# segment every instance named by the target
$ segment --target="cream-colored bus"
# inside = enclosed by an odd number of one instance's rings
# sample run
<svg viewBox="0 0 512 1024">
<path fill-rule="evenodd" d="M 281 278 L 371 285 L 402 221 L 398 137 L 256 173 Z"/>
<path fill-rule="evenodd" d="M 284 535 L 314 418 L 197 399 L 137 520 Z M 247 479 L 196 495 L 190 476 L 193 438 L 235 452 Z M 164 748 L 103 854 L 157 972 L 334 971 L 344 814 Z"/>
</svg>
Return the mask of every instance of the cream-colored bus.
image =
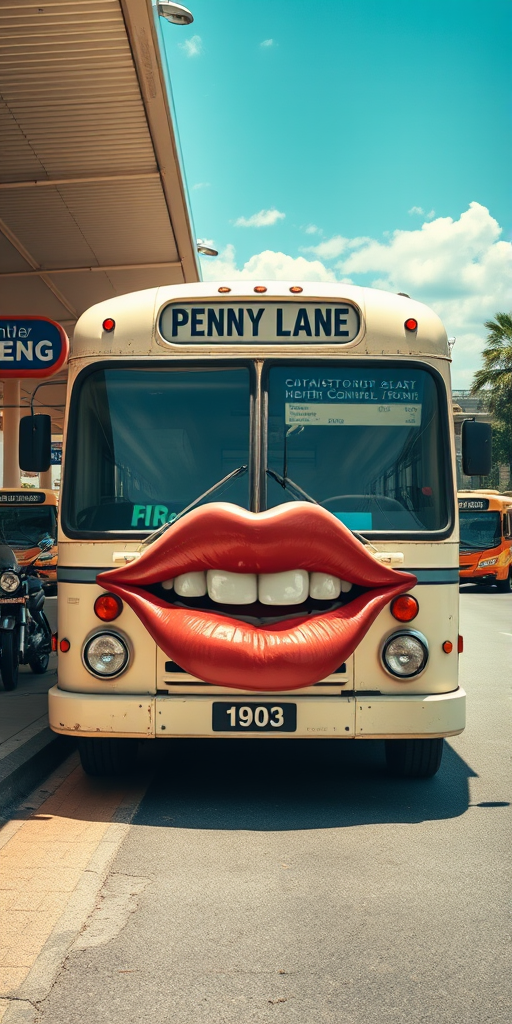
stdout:
<svg viewBox="0 0 512 1024">
<path fill-rule="evenodd" d="M 91 775 L 119 771 L 132 760 L 139 740 L 182 737 L 353 740 L 384 739 L 388 768 L 401 776 L 428 777 L 439 769 L 444 738 L 464 729 L 465 695 L 458 683 L 458 608 L 459 556 L 447 336 L 439 319 L 429 308 L 405 296 L 345 285 L 238 281 L 233 283 L 162 287 L 109 300 L 89 309 L 77 323 L 70 360 L 59 543 L 59 673 L 49 697 L 51 729 L 77 737 L 83 766 Z"/>
</svg>

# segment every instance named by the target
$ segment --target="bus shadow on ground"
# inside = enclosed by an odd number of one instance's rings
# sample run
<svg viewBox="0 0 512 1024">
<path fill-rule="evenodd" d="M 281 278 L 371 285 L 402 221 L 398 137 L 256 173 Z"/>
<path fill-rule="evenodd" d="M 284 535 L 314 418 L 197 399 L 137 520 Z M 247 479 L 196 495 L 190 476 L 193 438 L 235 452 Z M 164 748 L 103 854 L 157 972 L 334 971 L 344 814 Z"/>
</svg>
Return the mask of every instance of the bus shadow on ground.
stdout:
<svg viewBox="0 0 512 1024">
<path fill-rule="evenodd" d="M 145 745 L 140 762 L 154 770 L 154 779 L 134 818 L 134 824 L 195 829 L 278 831 L 345 827 L 379 823 L 409 823 L 456 817 L 465 812 L 469 802 L 468 779 L 476 774 L 447 742 L 440 772 L 430 780 L 403 780 L 387 775 L 384 758 L 384 743 L 377 741 L 335 743 L 296 740 L 292 742 L 217 740 L 185 740 Z"/>
</svg>

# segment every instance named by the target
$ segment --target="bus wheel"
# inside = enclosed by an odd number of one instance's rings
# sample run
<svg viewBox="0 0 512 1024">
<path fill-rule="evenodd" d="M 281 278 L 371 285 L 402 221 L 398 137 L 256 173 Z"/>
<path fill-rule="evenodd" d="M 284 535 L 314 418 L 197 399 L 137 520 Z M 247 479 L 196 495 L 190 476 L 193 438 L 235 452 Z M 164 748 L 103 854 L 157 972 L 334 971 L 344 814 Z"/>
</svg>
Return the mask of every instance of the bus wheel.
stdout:
<svg viewBox="0 0 512 1024">
<path fill-rule="evenodd" d="M 85 773 L 91 776 L 102 777 L 123 774 L 133 768 L 136 761 L 138 741 L 134 739 L 112 738 L 79 738 L 78 743 L 78 750 L 82 767 Z"/>
<path fill-rule="evenodd" d="M 442 757 L 444 740 L 440 738 L 424 739 L 385 740 L 385 747 L 386 760 L 388 769 L 393 775 L 404 778 L 429 778 L 435 775 L 440 768 Z"/>
<path fill-rule="evenodd" d="M 510 570 L 508 576 L 503 580 L 496 580 L 496 586 L 498 591 L 508 593 L 512 592 L 512 575 Z"/>
</svg>

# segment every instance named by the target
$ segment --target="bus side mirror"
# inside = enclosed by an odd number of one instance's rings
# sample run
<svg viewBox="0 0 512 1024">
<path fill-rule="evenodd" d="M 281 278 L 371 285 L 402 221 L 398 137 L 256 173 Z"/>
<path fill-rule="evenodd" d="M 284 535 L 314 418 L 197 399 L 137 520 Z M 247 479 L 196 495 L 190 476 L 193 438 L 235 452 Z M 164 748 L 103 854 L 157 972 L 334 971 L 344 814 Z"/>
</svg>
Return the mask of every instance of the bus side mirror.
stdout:
<svg viewBox="0 0 512 1024">
<path fill-rule="evenodd" d="M 19 463 L 21 471 L 30 472 L 46 472 L 51 466 L 51 419 L 49 415 L 38 414 L 24 417 L 20 420 L 19 429 Z"/>
<path fill-rule="evenodd" d="M 512 511 L 508 511 L 504 513 L 503 520 L 503 531 L 505 540 L 512 540 Z"/>
<path fill-rule="evenodd" d="M 491 449 L 492 429 L 490 424 L 469 420 L 465 420 L 462 425 L 462 465 L 463 473 L 468 476 L 488 476 L 491 470 Z"/>
</svg>

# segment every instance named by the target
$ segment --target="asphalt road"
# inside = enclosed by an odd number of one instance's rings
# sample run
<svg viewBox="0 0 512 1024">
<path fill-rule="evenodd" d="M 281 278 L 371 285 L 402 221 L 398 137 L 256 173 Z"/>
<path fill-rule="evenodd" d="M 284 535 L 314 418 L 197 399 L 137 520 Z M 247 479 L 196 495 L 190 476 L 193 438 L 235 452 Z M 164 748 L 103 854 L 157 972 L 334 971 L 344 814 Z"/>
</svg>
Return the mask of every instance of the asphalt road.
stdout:
<svg viewBox="0 0 512 1024">
<path fill-rule="evenodd" d="M 512 1020 L 510 936 L 511 758 L 512 596 L 471 589 L 461 593 L 464 651 L 461 680 L 469 695 L 466 733 L 448 743 L 441 771 L 433 780 L 418 782 L 393 781 L 385 775 L 382 746 L 377 743 L 185 743 L 151 745 L 146 754 L 155 774 L 117 853 L 93 913 L 34 1019 L 49 1024 L 275 1024 L 387 1024 L 500 1024 Z"/>
</svg>

